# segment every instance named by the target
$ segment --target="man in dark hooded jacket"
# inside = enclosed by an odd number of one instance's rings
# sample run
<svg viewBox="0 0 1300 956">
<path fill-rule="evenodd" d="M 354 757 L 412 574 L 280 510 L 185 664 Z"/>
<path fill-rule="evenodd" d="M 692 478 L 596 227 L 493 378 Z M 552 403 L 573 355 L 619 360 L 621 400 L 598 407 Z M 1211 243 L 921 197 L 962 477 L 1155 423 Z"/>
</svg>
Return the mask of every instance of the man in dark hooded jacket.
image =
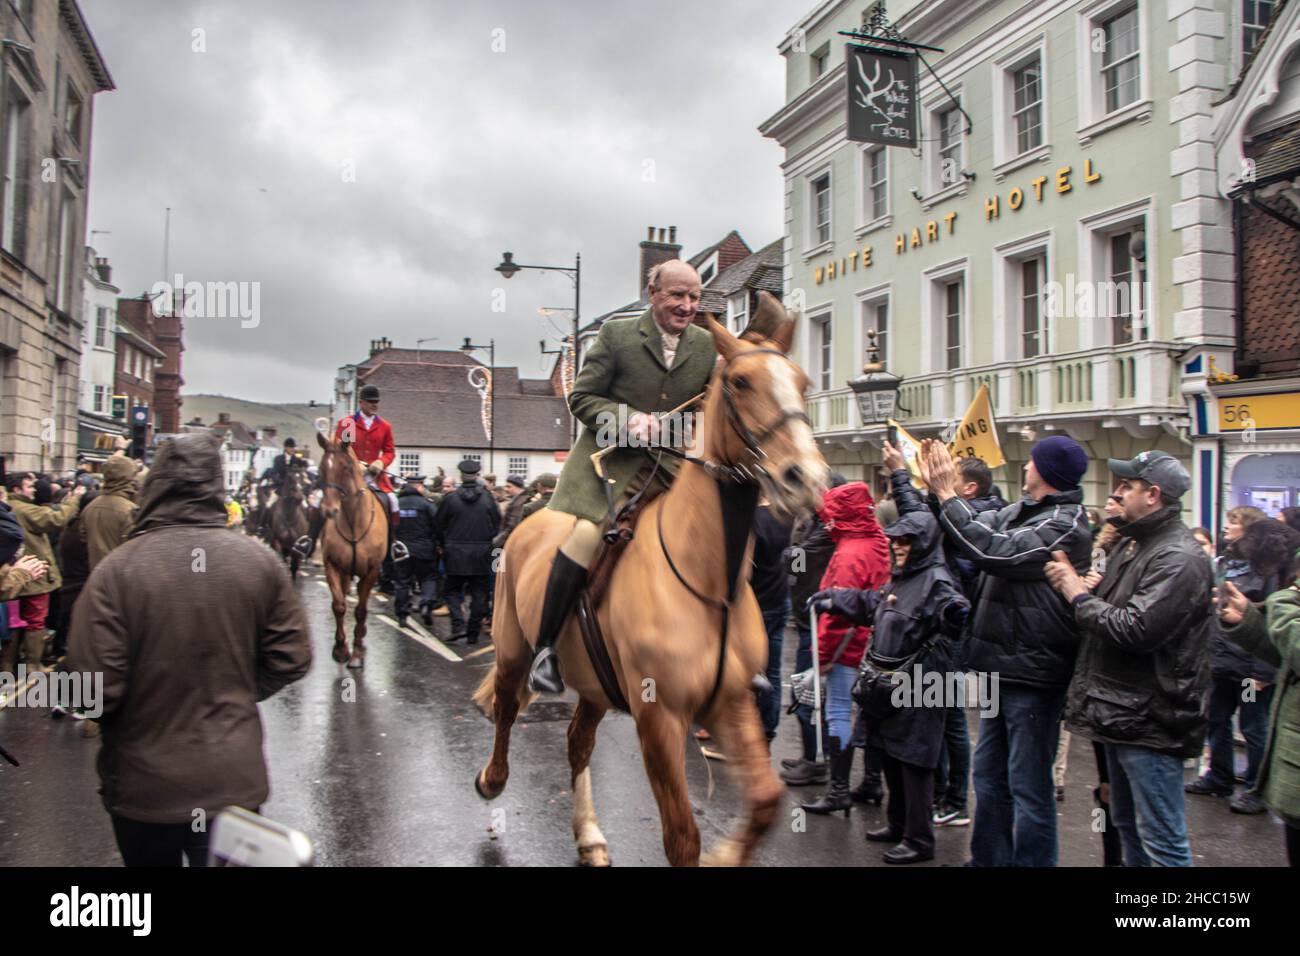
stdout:
<svg viewBox="0 0 1300 956">
<path fill-rule="evenodd" d="M 139 513 L 129 540 L 106 557 L 90 575 L 74 610 L 68 663 L 71 670 L 102 676 L 102 746 L 97 762 L 104 805 L 111 815 L 118 845 L 127 866 L 180 866 L 183 853 L 192 865 L 206 865 L 208 826 L 194 827 L 199 811 L 208 825 L 219 810 L 232 805 L 256 811 L 269 797 L 258 703 L 307 673 L 311 660 L 310 639 L 299 601 L 279 558 L 254 540 L 227 532 L 219 437 L 208 433 L 178 436 L 163 443 L 141 491 Z"/>
<path fill-rule="evenodd" d="M 501 513 L 495 501 L 478 479 L 479 462 L 467 458 L 459 464 L 462 482 L 455 492 L 446 495 L 439 506 L 435 525 L 445 565 L 445 583 L 444 598 L 450 611 L 451 623 L 450 642 L 465 638 L 468 644 L 476 644 L 487 605 L 487 593 L 492 571 L 492 541 L 500 529 Z M 470 596 L 470 608 L 467 622 L 464 615 L 463 600 L 467 589 Z"/>
<path fill-rule="evenodd" d="M 395 563 L 394 575 L 396 584 L 395 607 L 399 625 L 405 627 L 411 610 L 411 595 L 414 588 L 418 595 L 418 609 L 425 624 L 432 626 L 432 611 L 436 596 L 437 574 L 437 547 L 435 525 L 437 509 L 424 493 L 424 476 L 409 476 L 398 495 L 400 520 L 395 531 L 397 539 L 405 544 L 410 556 L 409 560 Z"/>
<path fill-rule="evenodd" d="M 103 466 L 104 484 L 101 492 L 94 502 L 86 504 L 78 525 L 78 534 L 87 549 L 91 572 L 113 550 L 128 539 L 134 508 L 140 462 L 125 456 L 116 455 L 109 458 Z"/>
</svg>

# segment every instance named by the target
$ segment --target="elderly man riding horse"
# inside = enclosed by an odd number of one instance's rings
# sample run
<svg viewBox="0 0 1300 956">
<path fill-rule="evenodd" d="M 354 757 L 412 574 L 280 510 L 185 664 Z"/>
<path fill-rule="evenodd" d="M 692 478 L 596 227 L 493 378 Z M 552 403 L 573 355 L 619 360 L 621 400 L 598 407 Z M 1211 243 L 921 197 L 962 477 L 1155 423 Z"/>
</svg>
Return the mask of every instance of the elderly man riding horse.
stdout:
<svg viewBox="0 0 1300 956">
<path fill-rule="evenodd" d="M 359 410 L 337 422 L 333 441 L 350 443 L 356 456 L 368 473 L 367 483 L 374 489 L 382 493 L 387 502 L 388 528 L 388 551 L 393 561 L 403 561 L 409 557 L 409 551 L 401 541 L 394 541 L 394 528 L 398 520 L 398 502 L 386 470 L 396 457 L 393 433 L 390 423 L 379 416 L 380 391 L 377 386 L 370 384 L 362 387 L 359 394 Z"/>
<path fill-rule="evenodd" d="M 569 397 L 569 406 L 584 428 L 567 459 L 548 507 L 578 517 L 575 527 L 556 555 L 547 584 L 530 682 L 532 689 L 561 693 L 564 688 L 553 646 L 582 588 L 601 541 L 601 525 L 610 515 L 606 491 L 592 464 L 591 455 L 600 450 L 596 433 L 613 421 L 626 420 L 626 432 L 644 444 L 660 439 L 654 413 L 668 412 L 704 391 L 714 369 L 717 354 L 711 334 L 693 323 L 701 296 L 701 283 L 695 268 L 677 259 L 655 266 L 649 273 L 649 309 L 638 318 L 607 321 L 589 351 Z M 606 455 L 604 464 L 616 501 L 651 478 L 667 486 L 681 462 L 665 455 L 656 472 L 654 458 L 636 447 L 620 447 Z"/>
</svg>

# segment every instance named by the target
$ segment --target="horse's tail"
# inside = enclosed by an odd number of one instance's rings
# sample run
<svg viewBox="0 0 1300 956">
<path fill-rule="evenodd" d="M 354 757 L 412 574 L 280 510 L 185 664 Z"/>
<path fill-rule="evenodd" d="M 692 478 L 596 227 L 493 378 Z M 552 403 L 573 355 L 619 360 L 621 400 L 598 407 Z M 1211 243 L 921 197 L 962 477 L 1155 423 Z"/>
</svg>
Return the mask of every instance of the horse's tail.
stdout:
<svg viewBox="0 0 1300 956">
<path fill-rule="evenodd" d="M 496 689 L 496 682 L 498 671 L 498 665 L 494 662 L 472 696 L 472 700 L 482 714 L 490 720 L 494 720 Z M 525 679 L 520 681 L 517 693 L 520 714 L 524 711 L 538 695 L 529 689 L 528 683 Z"/>
</svg>

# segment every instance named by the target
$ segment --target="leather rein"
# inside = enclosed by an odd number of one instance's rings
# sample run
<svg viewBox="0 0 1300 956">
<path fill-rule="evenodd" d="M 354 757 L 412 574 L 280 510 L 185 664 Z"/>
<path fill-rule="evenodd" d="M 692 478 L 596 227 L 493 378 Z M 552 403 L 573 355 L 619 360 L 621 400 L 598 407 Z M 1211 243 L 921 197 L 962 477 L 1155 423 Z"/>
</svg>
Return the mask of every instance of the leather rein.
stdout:
<svg viewBox="0 0 1300 956">
<path fill-rule="evenodd" d="M 374 522 L 377 507 L 371 509 L 369 520 L 364 531 L 357 538 L 352 538 L 343 532 L 339 519 L 346 511 L 348 500 L 370 492 L 369 487 L 363 483 L 359 489 L 350 490 L 335 482 L 329 482 L 321 481 L 320 486 L 324 489 L 332 488 L 338 492 L 341 498 L 339 515 L 333 518 L 336 530 L 343 539 L 348 542 L 351 548 L 351 574 L 349 581 L 356 576 L 356 545 L 367 536 Z M 350 530 L 355 527 L 352 519 L 349 515 L 348 523 Z M 338 454 L 336 451 L 329 454 Z"/>
</svg>

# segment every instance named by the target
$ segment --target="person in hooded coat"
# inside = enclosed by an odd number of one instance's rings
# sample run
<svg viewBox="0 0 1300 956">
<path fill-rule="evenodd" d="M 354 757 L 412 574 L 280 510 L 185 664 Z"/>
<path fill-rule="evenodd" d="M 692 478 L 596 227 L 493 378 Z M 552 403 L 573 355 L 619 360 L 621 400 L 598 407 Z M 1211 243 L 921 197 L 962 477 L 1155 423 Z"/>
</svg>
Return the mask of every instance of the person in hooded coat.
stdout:
<svg viewBox="0 0 1300 956">
<path fill-rule="evenodd" d="M 827 728 L 827 753 L 830 766 L 830 787 L 821 799 L 801 806 L 810 813 L 825 814 L 841 810 L 847 815 L 853 802 L 848 787 L 854 749 L 849 744 L 852 730 L 852 701 L 850 692 L 871 634 L 869 627 L 858 627 L 850 620 L 832 613 L 823 615 L 818 624 L 817 659 L 821 673 L 827 677 L 825 708 Z M 822 588 L 879 589 L 889 581 L 889 552 L 887 540 L 875 517 L 875 502 L 867 485 L 857 480 L 827 491 L 818 515 L 836 545 L 822 580 Z"/>
<path fill-rule="evenodd" d="M 466 638 L 467 644 L 476 644 L 487 605 L 488 587 L 492 572 L 492 541 L 500 529 L 501 513 L 491 495 L 478 479 L 480 464 L 467 458 L 458 465 L 463 481 L 455 492 L 444 496 L 435 517 L 435 531 L 445 563 L 445 600 L 452 616 L 450 642 Z M 466 621 L 462 600 L 467 589 L 470 596 L 470 610 Z"/>
<path fill-rule="evenodd" d="M 897 670 L 914 654 L 925 649 L 905 674 L 894 712 L 879 721 L 869 721 L 868 747 L 884 750 L 884 772 L 889 785 L 888 824 L 865 834 L 868 841 L 897 843 L 882 856 L 887 863 L 910 863 L 933 859 L 934 845 L 931 812 L 933 777 L 943 743 L 946 710 L 941 706 L 918 706 L 923 691 L 938 677 L 941 686 L 947 685 L 946 674 L 950 669 L 950 640 L 959 636 L 971 607 L 945 561 L 938 522 L 927 510 L 906 512 L 885 530 L 893 555 L 893 574 L 889 584 L 877 589 L 858 590 L 837 588 L 821 591 L 810 600 L 812 606 L 873 630 L 868 658 L 881 670 Z"/>
<path fill-rule="evenodd" d="M 104 484 L 101 492 L 94 502 L 85 503 L 78 533 L 87 550 L 91 572 L 113 550 L 128 539 L 138 486 L 136 480 L 140 465 L 137 460 L 118 455 L 109 458 L 103 466 Z"/>
<path fill-rule="evenodd" d="M 74 608 L 67 663 L 71 671 L 102 675 L 102 745 L 97 761 L 103 804 L 112 818 L 117 843 L 127 866 L 180 866 L 183 853 L 193 867 L 206 865 L 208 827 L 193 828 L 196 809 L 210 822 L 226 806 L 258 810 L 270 795 L 258 703 L 307 673 L 312 657 L 310 638 L 299 600 L 279 559 L 259 542 L 227 531 L 219 437 L 208 433 L 182 435 L 163 442 L 141 491 L 139 513 L 129 540 L 109 554 L 91 573 Z"/>
</svg>

